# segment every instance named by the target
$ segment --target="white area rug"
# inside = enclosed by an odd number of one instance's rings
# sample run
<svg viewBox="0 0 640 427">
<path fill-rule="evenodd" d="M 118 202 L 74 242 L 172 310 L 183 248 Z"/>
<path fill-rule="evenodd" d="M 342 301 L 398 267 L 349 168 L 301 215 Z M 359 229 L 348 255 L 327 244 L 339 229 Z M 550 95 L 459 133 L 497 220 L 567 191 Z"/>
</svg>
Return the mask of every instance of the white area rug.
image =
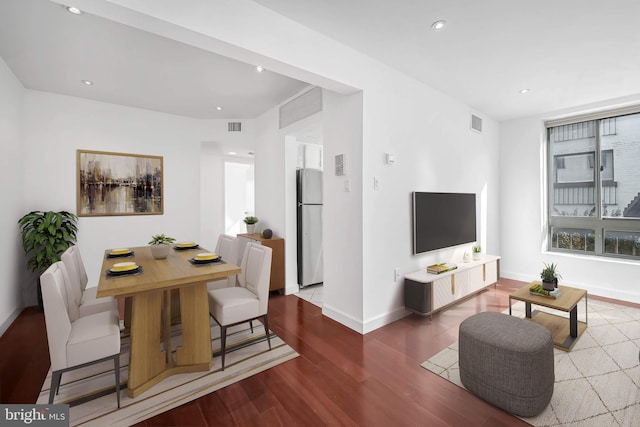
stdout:
<svg viewBox="0 0 640 427">
<path fill-rule="evenodd" d="M 112 361 L 94 365 L 63 374 L 59 394 L 54 399 L 54 403 L 69 403 L 105 389 L 107 395 L 70 407 L 70 426 L 129 426 L 171 409 L 289 360 L 299 355 L 276 335 L 271 334 L 272 351 L 270 351 L 265 337 L 263 324 L 254 320 L 254 334 L 250 331 L 248 323 L 229 328 L 227 340 L 227 349 L 238 348 L 226 354 L 225 371 L 220 371 L 219 342 L 219 327 L 212 325 L 212 346 L 215 352 L 209 372 L 202 372 L 172 375 L 134 399 L 128 398 L 126 388 L 121 388 L 121 408 L 117 409 L 115 390 L 115 380 Z M 129 338 L 123 338 L 121 350 L 121 384 L 126 383 L 128 376 L 129 350 Z M 47 404 L 52 374 L 49 370 L 37 401 L 38 404 Z M 172 328 L 172 349 L 181 343 L 180 326 Z"/>
<path fill-rule="evenodd" d="M 588 327 L 575 344 L 571 352 L 554 349 L 555 367 L 555 382 L 553 396 L 547 407 L 539 416 L 521 419 L 535 426 L 640 426 L 640 367 L 639 362 L 640 340 L 640 309 L 633 308 L 595 300 L 588 300 Z M 464 389 L 459 376 L 458 359 L 458 343 L 456 342 L 420 365 Z M 524 317 L 524 302 L 513 303 L 513 315 Z M 578 304 L 578 318 L 582 321 L 586 320 L 584 300 Z M 543 309 L 534 305 L 533 309 Z M 555 314 L 556 311 L 544 309 Z"/>
</svg>

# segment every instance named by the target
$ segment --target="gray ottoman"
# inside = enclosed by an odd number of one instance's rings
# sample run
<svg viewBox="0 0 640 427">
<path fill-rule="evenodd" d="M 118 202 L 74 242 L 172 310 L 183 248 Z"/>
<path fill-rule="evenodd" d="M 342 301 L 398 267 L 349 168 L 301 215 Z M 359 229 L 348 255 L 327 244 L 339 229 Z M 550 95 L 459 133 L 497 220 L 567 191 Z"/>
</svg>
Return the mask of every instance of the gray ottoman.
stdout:
<svg viewBox="0 0 640 427">
<path fill-rule="evenodd" d="M 462 322 L 459 328 L 459 365 L 461 381 L 468 390 L 484 400 L 513 414 L 524 417 L 534 416 L 542 412 L 549 402 L 553 393 L 554 381 L 554 360 L 552 336 L 546 328 L 530 321 L 495 312 L 483 312 L 472 316 Z"/>
</svg>

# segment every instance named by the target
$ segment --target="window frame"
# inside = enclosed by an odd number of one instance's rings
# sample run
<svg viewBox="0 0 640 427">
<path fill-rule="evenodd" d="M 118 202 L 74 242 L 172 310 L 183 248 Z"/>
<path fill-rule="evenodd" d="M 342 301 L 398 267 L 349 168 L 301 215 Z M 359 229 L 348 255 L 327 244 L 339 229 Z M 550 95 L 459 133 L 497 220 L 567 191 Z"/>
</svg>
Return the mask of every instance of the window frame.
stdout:
<svg viewBox="0 0 640 427">
<path fill-rule="evenodd" d="M 546 214 L 547 232 L 547 250 L 551 252 L 564 253 L 575 253 L 610 258 L 618 258 L 640 261 L 639 256 L 605 253 L 605 231 L 614 232 L 640 232 L 640 218 L 629 218 L 603 217 L 602 188 L 605 182 L 611 182 L 612 180 L 602 180 L 602 161 L 603 151 L 601 145 L 602 130 L 600 121 L 616 117 L 640 113 L 640 105 L 635 106 L 569 117 L 545 122 L 546 174 L 546 197 L 547 205 Z M 559 156 L 558 154 L 553 155 L 552 144 L 559 141 L 552 141 L 551 129 L 558 126 L 573 125 L 589 121 L 594 121 L 595 132 L 593 136 L 596 145 L 594 151 L 594 186 L 595 214 L 591 216 L 572 216 L 554 215 L 554 189 L 558 184 L 556 180 L 556 162 Z M 579 250 L 553 247 L 553 238 L 554 230 L 583 230 L 587 232 L 593 230 L 595 237 L 594 251 Z M 612 182 L 615 184 L 615 173 Z M 611 168 L 614 160 L 612 155 L 612 162 Z"/>
</svg>

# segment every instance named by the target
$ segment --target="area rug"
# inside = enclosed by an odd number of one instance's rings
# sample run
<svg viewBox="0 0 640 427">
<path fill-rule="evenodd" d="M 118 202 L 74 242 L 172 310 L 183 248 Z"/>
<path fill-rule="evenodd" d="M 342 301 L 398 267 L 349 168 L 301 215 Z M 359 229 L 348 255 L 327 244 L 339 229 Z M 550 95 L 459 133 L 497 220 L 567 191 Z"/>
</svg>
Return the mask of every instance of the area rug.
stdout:
<svg viewBox="0 0 640 427">
<path fill-rule="evenodd" d="M 521 419 L 535 426 L 638 426 L 640 421 L 640 369 L 639 362 L 640 340 L 640 309 L 590 299 L 588 303 L 588 326 L 569 353 L 554 348 L 555 370 L 554 392 L 550 403 L 542 413 L 535 417 Z M 458 345 L 457 341 L 420 365 L 426 369 L 463 388 L 459 375 L 458 358 Z M 513 303 L 513 315 L 524 317 L 524 302 Z M 583 300 L 578 305 L 579 320 L 585 321 L 585 306 Z M 556 314 L 554 310 L 543 309 Z"/>
<path fill-rule="evenodd" d="M 254 334 L 250 331 L 249 324 L 238 325 L 228 330 L 225 370 L 220 371 L 219 342 L 220 328 L 216 325 L 211 326 L 214 355 L 209 371 L 174 375 L 170 376 L 132 400 L 128 397 L 126 388 L 121 389 L 121 409 L 117 408 L 112 361 L 94 365 L 63 374 L 59 394 L 54 398 L 54 403 L 70 403 L 70 426 L 129 426 L 154 416 L 294 358 L 299 355 L 276 335 L 271 333 L 272 350 L 269 350 L 263 327 L 258 321 L 254 321 Z M 130 338 L 123 338 L 121 352 L 121 381 L 124 385 L 128 377 L 129 349 Z M 37 400 L 38 404 L 47 404 L 52 374 L 50 370 Z M 174 326 L 171 332 L 172 350 L 181 343 L 180 326 Z M 102 390 L 105 395 L 95 398 Z"/>
</svg>

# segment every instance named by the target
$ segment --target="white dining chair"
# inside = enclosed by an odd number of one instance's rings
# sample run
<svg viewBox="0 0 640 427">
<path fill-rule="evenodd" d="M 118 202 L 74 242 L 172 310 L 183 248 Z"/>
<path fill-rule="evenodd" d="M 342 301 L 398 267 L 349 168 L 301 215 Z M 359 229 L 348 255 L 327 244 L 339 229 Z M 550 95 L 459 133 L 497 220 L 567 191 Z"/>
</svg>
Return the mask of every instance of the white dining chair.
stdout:
<svg viewBox="0 0 640 427">
<path fill-rule="evenodd" d="M 78 246 L 75 245 L 70 247 L 61 255 L 61 259 L 64 264 L 69 277 L 67 289 L 68 294 L 73 298 L 78 307 L 80 316 L 84 316 L 106 311 L 114 312 L 117 317 L 119 314 L 117 301 L 111 297 L 96 298 L 97 287 L 87 287 L 88 277 L 80 253 Z"/>
<path fill-rule="evenodd" d="M 242 323 L 249 322 L 253 334 L 253 326 L 251 322 L 258 319 L 263 323 L 270 350 L 271 346 L 267 317 L 272 249 L 256 243 L 247 243 L 244 249 L 241 265 L 242 272 L 238 275 L 239 286 L 215 289 L 208 292 L 210 314 L 221 327 L 221 362 L 223 371 L 225 365 L 226 343 L 227 328 Z"/>
<path fill-rule="evenodd" d="M 238 256 L 238 239 L 237 237 L 224 234 L 221 234 L 218 239 L 215 251 L 221 258 L 222 260 L 235 264 Z M 237 275 L 233 275 L 226 278 L 213 281 L 207 283 L 208 290 L 220 289 L 221 288 L 236 286 L 237 282 Z"/>
<path fill-rule="evenodd" d="M 65 372 L 112 359 L 114 363 L 117 404 L 120 408 L 120 378 L 119 374 L 120 334 L 118 319 L 113 317 L 112 313 L 107 311 L 81 317 L 77 316 L 77 311 L 69 310 L 76 303 L 67 299 L 66 284 L 69 278 L 63 262 L 59 261 L 51 265 L 41 276 L 41 284 L 52 375 L 51 386 L 49 396 L 49 404 L 53 404 L 54 396 L 58 392 L 62 375 Z"/>
</svg>

